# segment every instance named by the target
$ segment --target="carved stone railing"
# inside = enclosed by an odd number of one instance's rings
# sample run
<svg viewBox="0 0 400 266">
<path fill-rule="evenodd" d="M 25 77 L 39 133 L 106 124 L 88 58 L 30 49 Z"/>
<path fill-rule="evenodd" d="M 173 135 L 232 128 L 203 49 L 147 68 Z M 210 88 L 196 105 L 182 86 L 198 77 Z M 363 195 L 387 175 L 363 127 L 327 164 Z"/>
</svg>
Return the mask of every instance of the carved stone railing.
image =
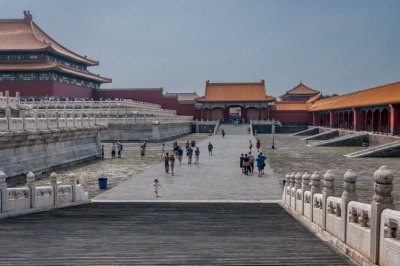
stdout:
<svg viewBox="0 0 400 266">
<path fill-rule="evenodd" d="M 298 186 L 300 174 L 286 174 L 286 183 L 282 196 L 282 206 L 296 218 L 300 220 L 312 230 L 343 252 L 350 256 L 358 263 L 364 265 L 400 265 L 400 211 L 395 211 L 391 194 L 393 177 L 391 171 L 383 166 L 374 172 L 374 192 L 372 204 L 358 202 L 356 191 L 356 185 L 357 176 L 355 172 L 349 169 L 344 175 L 344 190 L 341 197 L 334 197 L 334 185 L 335 173 L 329 169 L 324 176 L 324 188 L 321 194 L 319 189 L 320 177 L 317 171 L 310 177 L 306 172 L 302 177 L 302 188 Z"/>
<path fill-rule="evenodd" d="M 50 176 L 50 186 L 35 187 L 35 175 L 31 172 L 27 174 L 27 187 L 17 188 L 7 188 L 7 184 L 6 181 L 7 177 L 4 173 L 0 171 L 0 199 L 1 213 L 13 212 L 35 208 L 47 209 L 70 205 L 75 202 L 83 202 L 88 201 L 88 195 L 84 190 L 82 185 L 76 185 L 76 178 L 75 174 L 69 174 L 69 184 L 65 185 L 57 185 L 57 175 L 53 172 Z"/>
</svg>

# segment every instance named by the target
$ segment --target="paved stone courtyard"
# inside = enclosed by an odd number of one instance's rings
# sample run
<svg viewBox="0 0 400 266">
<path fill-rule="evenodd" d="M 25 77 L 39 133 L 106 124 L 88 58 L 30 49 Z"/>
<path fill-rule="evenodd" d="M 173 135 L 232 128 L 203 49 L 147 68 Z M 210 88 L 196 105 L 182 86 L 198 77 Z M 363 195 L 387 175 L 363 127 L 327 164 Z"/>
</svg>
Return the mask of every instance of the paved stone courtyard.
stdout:
<svg viewBox="0 0 400 266">
<path fill-rule="evenodd" d="M 181 165 L 176 161 L 175 175 L 167 174 L 164 173 L 164 164 L 162 163 L 155 165 L 146 171 L 133 177 L 116 187 L 101 194 L 94 198 L 94 200 L 109 201 L 121 200 L 122 201 L 134 201 L 149 200 L 166 201 L 173 200 L 177 201 L 198 200 L 220 200 L 224 201 L 253 200 L 279 200 L 281 197 L 281 186 L 278 179 L 273 175 L 272 170 L 267 168 L 265 176 L 260 177 L 255 173 L 248 176 L 242 174 L 239 165 L 239 161 L 240 153 L 247 153 L 250 138 L 255 145 L 255 139 L 249 135 L 228 135 L 224 138 L 220 135 L 216 135 L 208 138 L 199 143 L 200 151 L 200 164 L 194 164 L 188 165 L 186 156 L 185 155 Z M 152 184 L 155 178 L 159 179 L 161 184 L 160 195 L 162 197 L 155 198 Z M 209 140 L 214 146 L 213 155 L 209 157 L 207 147 Z"/>
<path fill-rule="evenodd" d="M 348 158 L 343 155 L 363 149 L 362 147 L 309 147 L 305 146 L 305 141 L 300 140 L 304 136 L 292 136 L 288 134 L 275 134 L 275 145 L 276 149 L 271 149 L 272 143 L 272 135 L 259 135 L 255 137 L 261 140 L 263 146 L 263 150 L 268 154 L 268 161 L 273 169 L 277 179 L 283 179 L 286 174 L 290 172 L 309 172 L 318 171 L 323 174 L 329 169 L 333 170 L 337 173 L 337 177 L 335 181 L 336 196 L 340 196 L 343 191 L 343 175 L 348 169 L 352 169 L 359 174 L 357 182 L 357 193 L 361 202 L 370 203 L 372 199 L 373 191 L 373 174 L 380 166 L 385 165 L 393 171 L 394 181 L 394 185 L 393 194 L 396 205 L 396 209 L 400 211 L 400 158 L 395 157 L 389 158 Z"/>
</svg>

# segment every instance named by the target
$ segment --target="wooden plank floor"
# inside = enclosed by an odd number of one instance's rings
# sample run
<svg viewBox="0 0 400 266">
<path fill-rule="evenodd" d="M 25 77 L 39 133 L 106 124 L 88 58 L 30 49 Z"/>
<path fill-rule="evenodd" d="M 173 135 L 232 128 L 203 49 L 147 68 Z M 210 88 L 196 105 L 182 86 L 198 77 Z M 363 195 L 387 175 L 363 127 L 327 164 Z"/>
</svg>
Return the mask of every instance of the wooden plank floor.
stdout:
<svg viewBox="0 0 400 266">
<path fill-rule="evenodd" d="M 165 264 L 182 265 L 226 264 L 245 265 L 352 265 L 347 259 L 336 253 L 296 221 L 277 204 L 252 203 L 95 203 L 0 220 L 1 235 L 0 233 L 0 264 L 29 265 L 112 265 L 117 264 L 130 265 Z"/>
</svg>

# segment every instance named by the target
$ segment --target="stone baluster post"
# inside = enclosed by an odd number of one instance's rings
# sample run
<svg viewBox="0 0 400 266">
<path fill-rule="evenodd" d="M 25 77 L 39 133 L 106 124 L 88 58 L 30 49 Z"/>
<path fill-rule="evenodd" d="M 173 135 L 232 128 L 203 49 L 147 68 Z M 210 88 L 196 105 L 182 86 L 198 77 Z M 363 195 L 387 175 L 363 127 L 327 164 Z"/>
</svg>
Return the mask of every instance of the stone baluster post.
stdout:
<svg viewBox="0 0 400 266">
<path fill-rule="evenodd" d="M 311 189 L 311 217 L 313 221 L 313 203 L 314 205 L 313 197 L 315 193 L 321 193 L 321 189 L 320 184 L 321 184 L 320 179 L 321 178 L 319 173 L 320 172 L 316 171 L 311 175 L 311 183 L 310 181 Z"/>
<path fill-rule="evenodd" d="M 294 208 L 296 209 L 297 201 L 297 190 L 300 189 L 301 189 L 302 177 L 302 173 L 298 172 L 295 175 L 295 196 L 294 194 L 295 200 L 295 204 Z"/>
<path fill-rule="evenodd" d="M 392 173 L 386 166 L 382 166 L 374 172 L 374 193 L 373 198 L 371 204 L 371 220 L 370 224 L 371 234 L 371 258 L 372 262 L 377 264 L 379 260 L 380 230 L 381 216 L 382 211 L 387 208 L 394 209 L 393 197 L 392 197 L 391 193 L 393 189 L 393 183 L 392 185 L 393 177 Z"/>
<path fill-rule="evenodd" d="M 296 206 L 292 206 L 292 196 L 293 198 L 292 192 L 292 188 L 295 187 L 295 174 L 293 171 L 290 175 L 290 188 L 289 186 L 290 199 L 289 206 L 290 206 L 294 208 Z"/>
<path fill-rule="evenodd" d="M 25 110 L 21 110 L 20 113 L 20 115 L 22 119 L 23 130 L 25 131 L 26 129 L 26 119 Z"/>
<path fill-rule="evenodd" d="M 72 189 L 72 202 L 75 202 L 76 200 L 76 175 L 74 173 L 70 173 L 68 176 L 69 184 L 71 185 Z"/>
<path fill-rule="evenodd" d="M 116 113 L 116 123 L 119 124 L 119 104 L 117 104 Z"/>
<path fill-rule="evenodd" d="M 289 187 L 290 178 L 290 174 L 288 174 L 290 173 L 286 174 L 285 178 L 284 193 L 283 200 L 285 204 L 289 205 L 289 202 L 287 200 L 287 195 Z"/>
<path fill-rule="evenodd" d="M 1 212 L 6 212 L 8 209 L 8 198 L 7 181 L 6 183 L 7 178 L 6 174 L 4 172 L 0 171 L 0 203 L 1 203 L 0 207 Z"/>
<path fill-rule="evenodd" d="M 335 191 L 334 186 L 334 182 L 335 176 L 333 171 L 328 169 L 324 176 L 324 187 L 322 193 L 322 224 L 324 231 L 326 228 L 326 223 L 327 205 L 327 198 L 330 196 L 334 196 Z"/>
<path fill-rule="evenodd" d="M 125 126 L 127 123 L 128 115 L 126 106 L 125 105 L 125 109 L 124 122 Z"/>
<path fill-rule="evenodd" d="M 35 175 L 32 173 L 34 172 L 29 172 L 26 177 L 27 185 L 29 189 L 30 195 L 30 208 L 35 208 L 36 206 L 36 196 L 35 179 Z"/>
<path fill-rule="evenodd" d="M 10 100 L 9 97 L 9 91 L 7 90 L 6 89 L 5 94 L 7 105 L 8 107 L 9 105 Z"/>
<path fill-rule="evenodd" d="M 304 215 L 304 194 L 305 192 L 310 190 L 310 181 L 311 175 L 307 172 L 305 172 L 302 176 L 302 207 L 301 214 Z"/>
<path fill-rule="evenodd" d="M 11 110 L 8 108 L 6 108 L 5 111 L 5 113 L 7 121 L 7 129 L 8 131 L 11 130 Z"/>
<path fill-rule="evenodd" d="M 59 129 L 60 128 L 59 117 L 59 112 L 57 111 L 55 112 L 56 124 L 56 128 Z"/>
<path fill-rule="evenodd" d="M 84 128 L 83 115 L 83 113 L 81 113 L 80 116 L 81 124 L 81 128 Z"/>
<path fill-rule="evenodd" d="M 352 201 L 358 201 L 358 197 L 356 191 L 356 186 L 357 176 L 355 172 L 351 169 L 348 169 L 344 175 L 344 190 L 341 197 L 342 201 L 341 202 L 341 233 L 342 231 L 341 239 L 344 243 L 346 239 L 347 219 L 347 207 L 349 202 Z"/>
<path fill-rule="evenodd" d="M 58 189 L 57 178 L 57 174 L 54 172 L 53 171 L 50 175 L 50 184 L 53 188 L 54 204 L 55 208 L 58 204 Z"/>
<path fill-rule="evenodd" d="M 16 92 L 17 104 L 20 104 L 20 92 Z"/>
<path fill-rule="evenodd" d="M 34 118 L 35 122 L 35 130 L 38 130 L 38 113 L 36 109 L 35 111 L 33 111 Z"/>
<path fill-rule="evenodd" d="M 49 129 L 49 120 L 48 109 L 48 105 L 46 105 L 45 113 L 46 123 L 46 129 Z"/>
</svg>

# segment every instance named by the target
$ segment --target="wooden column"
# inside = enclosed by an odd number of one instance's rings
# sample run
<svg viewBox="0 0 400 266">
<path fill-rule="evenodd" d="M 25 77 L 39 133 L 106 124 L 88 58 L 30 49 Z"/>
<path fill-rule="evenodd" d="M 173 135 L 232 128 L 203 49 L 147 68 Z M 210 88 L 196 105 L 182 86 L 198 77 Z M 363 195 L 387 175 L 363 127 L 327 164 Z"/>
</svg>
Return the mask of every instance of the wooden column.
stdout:
<svg viewBox="0 0 400 266">
<path fill-rule="evenodd" d="M 399 134 L 400 120 L 400 104 L 389 104 L 390 115 L 389 122 L 390 131 L 391 135 L 397 135 Z"/>
<path fill-rule="evenodd" d="M 361 130 L 362 126 L 362 113 L 360 109 L 361 108 L 353 108 L 353 116 L 354 130 L 357 131 Z"/>
</svg>

